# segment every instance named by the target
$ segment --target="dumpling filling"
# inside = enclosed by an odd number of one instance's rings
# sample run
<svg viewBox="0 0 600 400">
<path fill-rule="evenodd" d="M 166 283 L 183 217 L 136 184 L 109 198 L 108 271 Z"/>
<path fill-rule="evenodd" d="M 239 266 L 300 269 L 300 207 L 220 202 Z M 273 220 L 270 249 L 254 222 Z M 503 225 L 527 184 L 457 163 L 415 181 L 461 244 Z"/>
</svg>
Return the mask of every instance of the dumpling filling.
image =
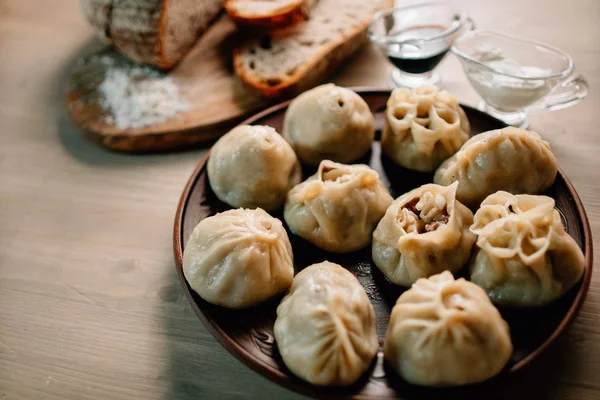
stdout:
<svg viewBox="0 0 600 400">
<path fill-rule="evenodd" d="M 444 187 L 432 184 L 424 185 L 400 196 L 388 209 L 373 234 L 372 257 L 375 264 L 390 281 L 398 285 L 409 287 L 420 278 L 426 278 L 442 271 L 458 272 L 470 258 L 472 248 L 477 236 L 468 229 L 473 221 L 473 213 L 454 198 L 458 184 L 454 184 Z"/>
<path fill-rule="evenodd" d="M 326 181 L 330 181 L 338 183 L 349 182 L 352 178 L 352 174 L 350 174 L 348 170 L 342 170 L 342 169 L 327 165 L 323 165 L 321 169 L 321 180 L 325 182 Z"/>
<path fill-rule="evenodd" d="M 347 165 L 325 160 L 320 163 L 317 173 L 293 188 L 288 193 L 284 209 L 284 218 L 291 230 L 297 235 L 330 252 L 345 253 L 358 250 L 366 246 L 371 242 L 374 228 L 385 214 L 393 199 L 381 181 L 377 172 L 363 164 Z"/>
<path fill-rule="evenodd" d="M 360 174 L 356 171 L 344 165 L 343 168 L 336 167 L 334 163 L 329 162 L 325 160 L 320 168 L 320 180 L 324 182 L 333 182 L 337 184 L 341 184 L 349 182 L 356 178 Z M 378 175 L 375 171 L 369 170 L 361 173 L 360 182 L 361 186 L 368 186 L 375 185 L 378 180 Z"/>
<path fill-rule="evenodd" d="M 447 206 L 446 198 L 440 194 L 435 195 L 430 192 L 426 192 L 420 197 L 415 198 L 404 205 L 401 209 L 397 217 L 398 222 L 407 234 L 413 233 L 420 234 L 434 231 L 444 226 L 448 223 L 449 217 Z"/>
</svg>

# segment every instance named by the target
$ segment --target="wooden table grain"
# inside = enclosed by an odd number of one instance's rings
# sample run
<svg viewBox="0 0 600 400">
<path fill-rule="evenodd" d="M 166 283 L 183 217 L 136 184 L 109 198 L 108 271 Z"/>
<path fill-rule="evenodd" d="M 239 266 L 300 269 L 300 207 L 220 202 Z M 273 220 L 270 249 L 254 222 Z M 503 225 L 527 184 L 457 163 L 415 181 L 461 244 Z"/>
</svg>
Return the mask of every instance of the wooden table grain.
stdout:
<svg viewBox="0 0 600 400">
<path fill-rule="evenodd" d="M 66 73 L 78 57 L 100 46 L 82 17 L 77 0 L 0 0 L 0 399 L 78 399 L 176 399 L 301 398 L 254 373 L 228 354 L 204 328 L 184 299 L 173 265 L 171 234 L 175 208 L 183 186 L 205 149 L 165 155 L 132 156 L 106 151 L 83 139 L 66 116 L 63 97 Z M 547 42 L 572 54 L 578 70 L 590 80 L 590 94 L 586 100 L 573 108 L 533 117 L 532 128 L 541 132 L 551 144 L 560 164 L 580 193 L 592 226 L 597 261 L 600 245 L 600 135 L 597 121 L 600 108 L 600 6 L 599 0 L 480 0 L 451 1 L 468 11 L 479 26 Z M 569 331 L 537 361 L 506 383 L 491 398 L 539 398 L 589 400 L 600 398 L 600 271 L 595 272 L 585 305 Z M 390 66 L 373 48 L 367 48 L 343 68 L 334 81 L 344 85 L 387 85 Z M 449 56 L 441 67 L 445 87 L 468 104 L 478 101 L 455 60 Z"/>
</svg>

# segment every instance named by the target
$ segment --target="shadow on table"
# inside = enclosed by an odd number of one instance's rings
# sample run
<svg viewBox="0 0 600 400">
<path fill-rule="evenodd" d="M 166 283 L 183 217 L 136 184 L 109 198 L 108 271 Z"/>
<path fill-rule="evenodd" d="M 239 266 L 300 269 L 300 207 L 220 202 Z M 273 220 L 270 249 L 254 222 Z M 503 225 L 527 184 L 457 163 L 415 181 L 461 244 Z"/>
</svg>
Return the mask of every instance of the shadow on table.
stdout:
<svg viewBox="0 0 600 400">
<path fill-rule="evenodd" d="M 170 283 L 168 290 L 161 294 L 168 356 L 168 361 L 163 377 L 169 381 L 170 388 L 166 400 L 250 399 L 259 399 L 298 400 L 304 398 L 270 382 L 245 366 L 225 350 L 204 327 L 189 305 L 181 287 L 175 268 L 171 266 L 170 271 L 165 277 Z"/>
</svg>

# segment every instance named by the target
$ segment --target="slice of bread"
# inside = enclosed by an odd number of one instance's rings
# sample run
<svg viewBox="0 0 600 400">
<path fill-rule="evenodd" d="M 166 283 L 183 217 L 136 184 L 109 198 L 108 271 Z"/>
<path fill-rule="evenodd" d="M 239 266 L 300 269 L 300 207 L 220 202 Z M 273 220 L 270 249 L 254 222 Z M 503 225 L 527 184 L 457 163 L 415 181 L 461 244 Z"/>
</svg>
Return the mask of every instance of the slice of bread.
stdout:
<svg viewBox="0 0 600 400">
<path fill-rule="evenodd" d="M 176 65 L 192 47 L 201 33 L 205 31 L 223 7 L 223 0 L 81 0 L 82 10 L 87 19 L 97 30 L 100 37 L 136 62 L 152 65 L 164 69 L 169 69 Z"/>
<path fill-rule="evenodd" d="M 393 6 L 394 0 L 320 0 L 314 8 L 308 21 L 289 28 L 269 33 L 259 38 L 250 40 L 234 50 L 234 65 L 236 73 L 247 86 L 268 98 L 293 96 L 319 84 L 367 41 L 366 31 L 371 20 L 376 11 Z"/>
<path fill-rule="evenodd" d="M 264 30 L 271 30 L 283 28 L 308 19 L 310 10 L 317 0 L 225 0 L 225 7 L 234 22 L 239 26 L 244 28 Z"/>
</svg>

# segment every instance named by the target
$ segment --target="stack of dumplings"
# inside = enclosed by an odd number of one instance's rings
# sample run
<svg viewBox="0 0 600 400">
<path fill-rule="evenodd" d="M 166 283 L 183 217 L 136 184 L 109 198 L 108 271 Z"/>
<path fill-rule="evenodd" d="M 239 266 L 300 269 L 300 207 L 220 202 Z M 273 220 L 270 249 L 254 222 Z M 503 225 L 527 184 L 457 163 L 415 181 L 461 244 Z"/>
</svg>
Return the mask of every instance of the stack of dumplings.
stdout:
<svg viewBox="0 0 600 400">
<path fill-rule="evenodd" d="M 203 219 L 193 230 L 183 253 L 183 272 L 190 287 L 208 303 L 231 309 L 245 309 L 281 297 L 273 331 L 282 361 L 298 377 L 317 386 L 342 386 L 354 384 L 368 371 L 379 350 L 375 312 L 363 287 L 352 273 L 337 264 L 325 261 L 307 267 L 294 276 L 294 255 L 287 231 L 330 253 L 348 253 L 370 247 L 373 268 L 378 268 L 391 283 L 408 288 L 394 305 L 383 345 L 384 360 L 404 381 L 421 386 L 451 386 L 478 383 L 496 375 L 505 368 L 513 352 L 510 329 L 496 306 L 523 309 L 545 306 L 557 300 L 578 283 L 585 270 L 585 254 L 567 233 L 553 199 L 539 194 L 552 187 L 559 167 L 548 143 L 535 132 L 510 127 L 470 136 L 471 130 L 468 118 L 455 97 L 434 87 L 394 90 L 388 101 L 380 147 L 387 158 L 409 170 L 432 173 L 433 180 L 394 199 L 376 171 L 364 164 L 351 164 L 369 152 L 375 133 L 374 118 L 366 102 L 352 90 L 327 84 L 305 92 L 290 103 L 285 116 L 282 136 L 273 127 L 241 125 L 223 136 L 213 147 L 207 166 L 209 184 L 218 199 L 234 208 Z M 301 163 L 317 171 L 303 181 Z M 453 274 L 464 274 L 471 280 L 455 279 Z"/>
</svg>

